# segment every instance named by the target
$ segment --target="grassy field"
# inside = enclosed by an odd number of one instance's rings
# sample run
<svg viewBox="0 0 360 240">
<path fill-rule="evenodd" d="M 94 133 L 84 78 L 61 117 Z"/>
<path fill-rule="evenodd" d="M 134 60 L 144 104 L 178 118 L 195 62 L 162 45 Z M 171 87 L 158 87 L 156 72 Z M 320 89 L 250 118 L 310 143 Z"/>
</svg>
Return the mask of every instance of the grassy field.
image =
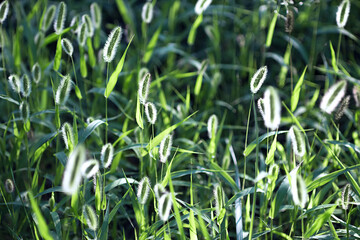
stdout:
<svg viewBox="0 0 360 240">
<path fill-rule="evenodd" d="M 146 1 L 126 0 L 88 1 L 7 0 L 0 5 L 0 239 L 214 239 L 360 239 L 360 69 L 358 65 L 360 58 L 360 0 L 338 0 L 257 0 L 251 1 L 229 0 L 158 0 Z"/>
</svg>

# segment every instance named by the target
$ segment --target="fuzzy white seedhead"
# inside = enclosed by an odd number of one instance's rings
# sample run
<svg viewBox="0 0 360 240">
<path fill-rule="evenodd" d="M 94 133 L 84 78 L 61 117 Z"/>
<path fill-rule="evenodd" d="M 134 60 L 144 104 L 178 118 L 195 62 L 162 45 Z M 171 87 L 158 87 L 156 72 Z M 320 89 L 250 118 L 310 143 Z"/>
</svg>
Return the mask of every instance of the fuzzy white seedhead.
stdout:
<svg viewBox="0 0 360 240">
<path fill-rule="evenodd" d="M 62 38 L 64 39 L 61 39 L 61 42 L 62 48 L 66 54 L 70 56 L 71 57 L 73 53 L 73 46 L 70 40 L 66 38 Z"/>
<path fill-rule="evenodd" d="M 304 156 L 306 152 L 306 148 L 305 139 L 302 133 L 298 127 L 294 125 L 294 126 L 291 127 L 289 131 L 289 135 L 292 143 L 293 150 L 296 155 L 300 157 L 302 157 Z"/>
<path fill-rule="evenodd" d="M 264 108 L 265 108 L 264 104 L 264 100 L 263 98 L 259 98 L 257 102 L 257 105 L 260 113 L 264 121 L 265 117 Z"/>
<path fill-rule="evenodd" d="M 280 124 L 281 118 L 281 103 L 280 98 L 276 90 L 272 87 L 268 87 L 265 92 L 264 95 L 264 122 L 266 127 L 272 129 L 270 130 L 274 130 L 278 128 Z"/>
<path fill-rule="evenodd" d="M 89 15 L 88 14 L 84 14 L 82 17 L 82 22 L 85 23 L 86 27 L 87 33 L 88 36 L 91 37 L 94 35 L 94 30 L 93 23 Z"/>
<path fill-rule="evenodd" d="M 225 198 L 224 191 L 220 184 L 215 184 L 213 191 L 215 201 L 215 205 L 216 211 L 217 216 L 219 216 L 222 208 L 224 207 Z"/>
<path fill-rule="evenodd" d="M 92 159 L 85 161 L 82 165 L 81 170 L 82 176 L 85 178 L 89 178 L 94 176 L 99 170 L 99 164 L 98 160 L 94 159 Z"/>
<path fill-rule="evenodd" d="M 84 47 L 87 37 L 87 28 L 85 23 L 83 21 L 78 28 L 77 32 L 78 42 L 81 47 Z"/>
<path fill-rule="evenodd" d="M 343 209 L 346 210 L 348 209 L 349 202 L 350 200 L 351 186 L 350 184 L 346 184 L 344 188 L 343 187 L 342 195 L 341 204 Z"/>
<path fill-rule="evenodd" d="M 148 177 L 144 177 L 140 182 L 138 186 L 137 197 L 140 204 L 144 205 L 146 202 L 149 196 L 151 184 L 149 179 Z"/>
<path fill-rule="evenodd" d="M 73 127 L 67 122 L 65 122 L 62 127 L 61 130 L 62 134 L 66 149 L 69 149 L 71 152 L 75 144 L 75 140 L 73 131 Z"/>
<path fill-rule="evenodd" d="M 157 199 L 159 200 L 162 195 L 168 192 L 166 190 L 161 183 L 157 183 L 154 187 L 154 192 Z"/>
<path fill-rule="evenodd" d="M 149 102 L 148 101 L 145 105 L 145 113 L 147 118 L 149 122 L 149 123 L 154 124 L 155 124 L 157 117 L 157 110 L 154 104 Z"/>
<path fill-rule="evenodd" d="M 67 75 L 63 77 L 59 85 L 55 95 L 55 103 L 58 105 L 65 104 L 69 96 L 69 95 L 71 88 L 71 80 L 70 75 Z"/>
<path fill-rule="evenodd" d="M 40 82 L 41 78 L 41 70 L 40 66 L 38 62 L 36 62 L 33 66 L 31 72 L 32 77 L 33 81 L 37 84 Z"/>
<path fill-rule="evenodd" d="M 85 218 L 86 222 L 90 229 L 92 229 L 94 232 L 98 227 L 98 218 L 94 210 L 91 206 L 87 205 L 84 205 L 83 208 L 83 214 Z"/>
<path fill-rule="evenodd" d="M 356 107 L 360 107 L 360 86 L 354 85 L 353 88 L 353 92 L 352 90 L 354 100 L 355 102 Z"/>
<path fill-rule="evenodd" d="M 253 76 L 251 80 L 250 87 L 252 93 L 255 94 L 256 94 L 261 87 L 267 76 L 268 70 L 267 71 L 267 66 L 264 66 L 262 67 L 256 71 L 256 72 Z"/>
<path fill-rule="evenodd" d="M 108 168 L 110 166 L 113 159 L 114 149 L 112 145 L 113 144 L 108 143 L 102 147 L 101 156 L 101 162 L 104 167 L 104 168 Z"/>
<path fill-rule="evenodd" d="M 51 5 L 47 10 L 44 16 L 42 24 L 42 30 L 45 32 L 49 29 L 54 20 L 56 12 L 56 7 L 55 5 Z"/>
<path fill-rule="evenodd" d="M 141 12 L 142 20 L 146 23 L 150 23 L 153 17 L 153 7 L 152 3 L 148 1 L 148 2 L 145 3 L 142 9 L 142 14 Z"/>
<path fill-rule="evenodd" d="M 291 179 L 291 191 L 293 199 L 295 205 L 299 206 L 302 208 L 304 208 L 307 201 L 308 201 L 308 197 L 307 192 L 306 185 L 302 177 L 295 172 L 295 174 L 292 174 Z"/>
<path fill-rule="evenodd" d="M 105 62 L 109 62 L 113 61 L 114 58 L 117 50 L 117 48 L 120 42 L 122 34 L 122 30 L 121 27 L 117 26 L 119 27 L 114 28 L 109 35 L 104 47 L 103 54 L 103 58 Z"/>
<path fill-rule="evenodd" d="M 160 144 L 160 162 L 165 163 L 167 160 L 171 152 L 172 142 L 172 134 L 168 134 L 168 135 L 164 137 Z"/>
<path fill-rule="evenodd" d="M 70 23 L 70 26 L 68 27 L 73 27 L 75 28 L 71 30 L 73 33 L 77 32 L 79 23 L 79 18 L 81 18 L 77 15 L 75 15 L 72 19 Z"/>
<path fill-rule="evenodd" d="M 14 190 L 14 184 L 12 180 L 10 179 L 6 179 L 5 183 L 4 186 L 5 184 L 5 189 L 7 193 L 12 193 Z"/>
<path fill-rule="evenodd" d="M 62 188 L 63 192 L 69 195 L 72 195 L 77 192 L 78 189 L 82 178 L 81 173 L 81 167 L 83 163 L 86 159 L 86 151 L 84 146 L 82 145 L 78 145 L 70 155 L 67 161 L 65 168 L 62 184 Z"/>
<path fill-rule="evenodd" d="M 22 101 L 19 107 L 21 119 L 22 119 L 25 124 L 30 117 L 30 109 L 28 103 L 26 101 Z"/>
<path fill-rule="evenodd" d="M 347 83 L 345 80 L 341 80 L 329 88 L 328 90 L 323 97 L 321 102 L 320 105 L 320 109 L 325 112 L 329 114 L 331 114 L 336 108 L 341 101 L 344 96 L 345 96 Z"/>
<path fill-rule="evenodd" d="M 172 206 L 172 200 L 171 193 L 166 193 L 162 195 L 158 201 L 158 207 L 160 219 L 164 221 L 167 221 L 169 217 L 171 208 Z"/>
<path fill-rule="evenodd" d="M 343 0 L 338 7 L 336 14 L 336 18 L 337 26 L 340 28 L 344 28 L 347 22 L 349 16 L 350 10 L 351 5 L 349 0 Z"/>
<path fill-rule="evenodd" d="M 0 23 L 3 24 L 7 17 L 9 9 L 9 4 L 7 0 L 3 1 L 0 5 Z"/>
<path fill-rule="evenodd" d="M 195 13 L 198 15 L 202 14 L 209 6 L 211 4 L 212 0 L 198 0 L 195 6 Z"/>
<path fill-rule="evenodd" d="M 14 91 L 19 94 L 21 90 L 21 82 L 19 76 L 18 76 L 15 74 L 11 74 L 8 78 L 9 83 L 11 87 L 13 90 Z"/>
<path fill-rule="evenodd" d="M 214 114 L 210 116 L 208 120 L 207 125 L 208 136 L 211 140 L 211 138 L 216 136 L 218 125 L 218 119 L 216 115 Z"/>
<path fill-rule="evenodd" d="M 21 79 L 21 92 L 23 96 L 24 98 L 25 96 L 25 98 L 30 96 L 32 88 L 31 87 L 31 81 L 30 77 L 26 74 L 24 74 Z"/>
<path fill-rule="evenodd" d="M 151 79 L 151 75 L 150 73 L 146 73 L 143 77 L 139 83 L 139 87 L 138 91 L 140 103 L 144 104 L 146 103 L 149 92 Z"/>
<path fill-rule="evenodd" d="M 99 6 L 96 2 L 95 2 L 90 5 L 90 12 L 92 20 L 94 25 L 96 29 L 100 28 L 101 24 L 102 18 L 101 10 Z"/>
<path fill-rule="evenodd" d="M 58 35 L 63 31 L 64 27 L 64 25 L 66 17 L 66 13 L 67 7 L 65 3 L 66 2 L 62 2 L 64 1 L 60 2 L 57 8 L 56 19 L 55 17 L 54 27 L 55 33 Z"/>
</svg>

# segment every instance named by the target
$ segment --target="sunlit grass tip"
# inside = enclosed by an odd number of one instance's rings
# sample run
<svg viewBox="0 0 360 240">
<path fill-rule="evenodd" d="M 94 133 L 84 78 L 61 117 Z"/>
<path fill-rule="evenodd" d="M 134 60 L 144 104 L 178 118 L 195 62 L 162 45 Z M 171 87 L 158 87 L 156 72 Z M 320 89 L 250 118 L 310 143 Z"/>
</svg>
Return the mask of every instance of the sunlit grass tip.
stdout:
<svg viewBox="0 0 360 240">
<path fill-rule="evenodd" d="M 272 129 L 270 130 L 275 130 L 279 127 L 281 120 L 281 101 L 276 89 L 272 87 L 268 87 L 265 91 L 264 96 L 264 122 L 266 127 Z"/>
<path fill-rule="evenodd" d="M 7 17 L 9 9 L 9 2 L 6 0 L 7 1 L 3 1 L 0 5 L 0 23 L 3 24 Z"/>
<path fill-rule="evenodd" d="M 21 79 L 21 92 L 23 96 L 24 97 L 26 98 L 30 96 L 32 88 L 31 85 L 31 81 L 30 77 L 26 74 L 24 74 Z"/>
<path fill-rule="evenodd" d="M 308 201 L 308 197 L 307 193 L 306 186 L 305 182 L 301 176 L 295 173 L 291 175 L 291 191 L 293 199 L 295 205 L 299 206 L 302 208 L 304 208 L 307 201 Z"/>
<path fill-rule="evenodd" d="M 148 177 L 144 177 L 139 183 L 138 187 L 137 196 L 139 203 L 143 205 L 145 204 L 149 196 L 151 184 L 149 179 Z"/>
<path fill-rule="evenodd" d="M 264 66 L 262 67 L 256 71 L 256 72 L 253 76 L 251 80 L 250 87 L 252 93 L 255 94 L 256 94 L 263 84 L 267 76 L 268 70 L 267 71 L 267 66 Z"/>
<path fill-rule="evenodd" d="M 19 76 L 15 74 L 11 74 L 8 78 L 9 83 L 11 87 L 13 90 L 14 91 L 19 94 L 21 90 L 21 82 Z"/>
<path fill-rule="evenodd" d="M 344 96 L 345 96 L 347 83 L 346 80 L 341 80 L 330 87 L 323 97 L 320 104 L 320 109 L 325 112 L 329 114 L 331 114 L 336 108 L 341 101 Z"/>
<path fill-rule="evenodd" d="M 88 14 L 84 14 L 82 17 L 82 22 L 85 23 L 87 32 L 87 34 L 90 38 L 91 37 L 94 35 L 94 28 L 92 20 Z"/>
<path fill-rule="evenodd" d="M 170 155 L 171 151 L 172 143 L 172 134 L 168 134 L 168 135 L 164 137 L 160 144 L 160 162 L 165 163 Z"/>
<path fill-rule="evenodd" d="M 302 133 L 298 127 L 294 125 L 290 128 L 289 133 L 289 134 L 294 152 L 297 156 L 302 157 L 304 156 L 306 152 L 306 148 L 305 139 Z"/>
<path fill-rule="evenodd" d="M 151 2 L 149 1 L 147 2 L 146 2 L 143 6 L 141 15 L 142 19 L 145 23 L 150 23 L 153 17 L 153 6 Z"/>
<path fill-rule="evenodd" d="M 113 159 L 114 149 L 112 145 L 113 144 L 107 143 L 102 147 L 101 156 L 101 162 L 104 167 L 104 168 L 108 168 L 111 164 Z"/>
<path fill-rule="evenodd" d="M 212 0 L 198 0 L 195 6 L 195 13 L 198 15 L 202 14 L 209 6 L 212 2 Z"/>
<path fill-rule="evenodd" d="M 89 228 L 93 230 L 93 231 L 97 230 L 98 226 L 98 218 L 93 208 L 87 204 L 83 206 L 83 214 L 87 224 Z"/>
<path fill-rule="evenodd" d="M 42 30 L 45 32 L 49 29 L 54 20 L 56 12 L 56 7 L 55 5 L 51 5 L 47 10 L 44 16 L 42 24 Z"/>
<path fill-rule="evenodd" d="M 99 170 L 99 164 L 98 160 L 94 159 L 91 159 L 84 162 L 81 167 L 81 172 L 83 177 L 86 178 L 90 178 L 94 176 Z"/>
<path fill-rule="evenodd" d="M 208 120 L 207 125 L 208 136 L 210 139 L 214 136 L 216 136 L 218 125 L 218 119 L 216 115 L 214 114 L 210 116 Z"/>
<path fill-rule="evenodd" d="M 54 24 L 54 29 L 56 34 L 59 35 L 60 35 L 64 28 L 64 24 L 66 19 L 66 13 L 67 7 L 65 3 L 66 2 L 62 2 L 64 1 L 60 2 L 57 8 L 56 16 Z"/>
<path fill-rule="evenodd" d="M 38 62 L 36 62 L 33 66 L 31 72 L 32 77 L 33 81 L 37 84 L 39 84 L 39 83 L 41 79 L 41 75 L 42 75 L 40 66 Z"/>
<path fill-rule="evenodd" d="M 96 2 L 95 2 L 90 5 L 90 12 L 92 20 L 94 25 L 96 29 L 100 28 L 101 24 L 102 18 L 101 10 L 99 6 Z"/>
<path fill-rule="evenodd" d="M 70 40 L 66 38 L 62 38 L 64 39 L 61 39 L 61 42 L 62 48 L 66 54 L 70 56 L 71 57 L 73 53 L 73 46 Z"/>
<path fill-rule="evenodd" d="M 347 22 L 349 16 L 350 10 L 351 5 L 349 0 L 343 0 L 338 7 L 336 14 L 336 22 L 338 27 L 340 28 L 344 28 Z"/>
<path fill-rule="evenodd" d="M 65 104 L 69 96 L 69 94 L 71 90 L 71 80 L 70 75 L 65 75 L 67 76 L 63 76 L 56 92 L 55 97 L 55 103 L 58 105 Z"/>
<path fill-rule="evenodd" d="M 150 102 L 147 102 L 145 105 L 145 113 L 147 118 L 149 122 L 149 123 L 154 124 L 155 124 L 157 117 L 157 110 L 154 104 Z"/>
<path fill-rule="evenodd" d="M 168 193 L 163 194 L 158 201 L 158 206 L 159 216 L 161 220 L 166 221 L 168 220 L 170 213 L 170 212 L 172 205 L 172 200 L 171 193 L 167 192 Z"/>
<path fill-rule="evenodd" d="M 114 58 L 119 44 L 121 39 L 122 34 L 122 30 L 121 27 L 118 26 L 113 29 L 109 35 L 104 47 L 103 54 L 103 58 L 105 62 L 109 62 L 113 61 Z"/>
<path fill-rule="evenodd" d="M 146 73 L 140 81 L 139 84 L 138 95 L 139 93 L 139 99 L 142 104 L 145 104 L 147 100 L 149 92 L 151 79 L 151 75 L 150 73 Z"/>
<path fill-rule="evenodd" d="M 66 122 L 65 122 L 62 127 L 61 129 L 63 140 L 65 144 L 66 149 L 69 149 L 70 151 L 71 152 L 75 146 L 75 140 L 73 130 L 73 128 L 70 123 Z"/>
</svg>

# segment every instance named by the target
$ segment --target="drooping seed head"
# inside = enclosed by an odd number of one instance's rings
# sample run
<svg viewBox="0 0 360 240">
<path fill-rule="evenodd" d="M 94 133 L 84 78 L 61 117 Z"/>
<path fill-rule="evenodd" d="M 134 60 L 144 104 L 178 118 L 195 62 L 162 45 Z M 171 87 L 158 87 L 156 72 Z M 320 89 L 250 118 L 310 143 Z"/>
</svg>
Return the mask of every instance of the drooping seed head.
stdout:
<svg viewBox="0 0 360 240">
<path fill-rule="evenodd" d="M 104 47 L 103 54 L 103 58 L 105 62 L 109 62 L 113 61 L 114 58 L 117 50 L 117 48 L 120 42 L 122 34 L 122 30 L 121 27 L 117 26 L 119 27 L 114 28 L 109 35 Z"/>
<path fill-rule="evenodd" d="M 264 100 L 263 98 L 259 98 L 257 102 L 257 105 L 260 113 L 264 121 L 265 117 L 264 108 L 265 108 L 264 104 Z"/>
<path fill-rule="evenodd" d="M 104 168 L 108 168 L 110 166 L 113 159 L 114 149 L 112 145 L 113 144 L 108 143 L 102 147 L 101 156 L 101 162 L 104 167 Z"/>
<path fill-rule="evenodd" d="M 7 193 L 12 193 L 14 190 L 14 184 L 12 180 L 10 179 L 6 179 L 5 182 L 5 189 Z"/>
<path fill-rule="evenodd" d="M 90 6 L 90 11 L 92 20 L 94 25 L 96 29 L 100 28 L 101 23 L 102 19 L 102 17 L 101 10 L 98 4 L 94 2 Z"/>
<path fill-rule="evenodd" d="M 3 24 L 7 17 L 9 9 L 9 4 L 7 0 L 3 1 L 0 5 L 0 23 Z"/>
<path fill-rule="evenodd" d="M 280 98 L 276 90 L 272 87 L 268 87 L 265 92 L 264 95 L 264 122 L 266 127 L 271 129 L 274 130 L 278 128 L 280 124 L 281 118 L 281 105 Z"/>
<path fill-rule="evenodd" d="M 83 163 L 81 169 L 82 176 L 85 178 L 89 178 L 94 176 L 99 170 L 99 164 L 98 160 L 94 159 L 90 159 L 92 160 L 88 160 Z"/>
<path fill-rule="evenodd" d="M 224 207 L 225 198 L 224 191 L 221 186 L 220 184 L 215 184 L 213 191 L 215 201 L 215 205 L 216 211 L 217 216 L 219 216 L 222 208 Z"/>
<path fill-rule="evenodd" d="M 30 109 L 28 103 L 26 101 L 22 101 L 19 108 L 20 112 L 21 119 L 22 119 L 25 124 L 29 119 L 30 117 Z"/>
<path fill-rule="evenodd" d="M 164 193 L 160 198 L 158 202 L 158 207 L 160 219 L 164 221 L 167 221 L 169 217 L 171 208 L 172 206 L 172 202 L 171 193 Z"/>
<path fill-rule="evenodd" d="M 203 13 L 209 6 L 211 4 L 212 0 L 198 0 L 195 6 L 195 11 L 197 15 L 199 15 Z"/>
<path fill-rule="evenodd" d="M 86 26 L 87 34 L 90 38 L 91 37 L 94 35 L 94 30 L 93 23 L 89 15 L 88 14 L 84 14 L 82 17 L 82 22 L 84 22 Z"/>
<path fill-rule="evenodd" d="M 139 83 L 139 90 L 138 88 L 139 99 L 142 104 L 144 104 L 146 103 L 149 92 L 151 79 L 151 75 L 150 73 L 146 73 Z"/>
<path fill-rule="evenodd" d="M 294 23 L 294 12 L 290 9 L 288 9 L 287 12 L 285 24 L 285 32 L 290 33 L 293 31 Z"/>
<path fill-rule="evenodd" d="M 346 210 L 348 209 L 349 202 L 350 200 L 351 186 L 350 184 L 346 184 L 344 188 L 343 187 L 342 195 L 341 204 L 343 209 Z"/>
<path fill-rule="evenodd" d="M 45 32 L 49 29 L 51 25 L 54 20 L 56 12 L 56 7 L 55 5 L 51 5 L 47 10 L 44 16 L 42 26 L 42 30 Z"/>
<path fill-rule="evenodd" d="M 62 188 L 63 192 L 69 195 L 71 195 L 77 192 L 79 186 L 81 181 L 81 167 L 83 163 L 86 159 L 86 151 L 84 146 L 82 145 L 78 145 L 70 155 L 67 161 L 65 168 L 62 184 Z"/>
<path fill-rule="evenodd" d="M 338 7 L 336 14 L 336 18 L 337 26 L 340 28 L 344 28 L 347 22 L 349 16 L 350 10 L 351 5 L 349 0 L 343 0 Z"/>
<path fill-rule="evenodd" d="M 252 93 L 255 94 L 256 94 L 261 87 L 266 78 L 268 70 L 267 71 L 267 66 L 264 66 L 262 67 L 256 71 L 256 72 L 253 76 L 251 80 L 250 87 Z"/>
<path fill-rule="evenodd" d="M 340 105 L 337 110 L 335 116 L 335 120 L 337 121 L 341 119 L 345 112 L 348 108 L 350 101 L 350 96 L 346 96 L 341 102 Z"/>
<path fill-rule="evenodd" d="M 61 42 L 62 48 L 66 54 L 70 56 L 71 57 L 73 53 L 73 46 L 70 40 L 66 38 L 62 38 L 64 39 L 61 39 Z"/>
<path fill-rule="evenodd" d="M 69 149 L 71 153 L 75 145 L 75 141 L 74 137 L 73 128 L 68 122 L 65 122 L 62 127 L 61 130 L 62 134 L 66 149 Z"/>
<path fill-rule="evenodd" d="M 85 23 L 83 21 L 78 28 L 77 37 L 78 37 L 78 41 L 79 45 L 83 47 L 85 44 L 87 37 L 87 28 Z"/>
<path fill-rule="evenodd" d="M 329 114 L 331 114 L 336 108 L 344 96 L 345 96 L 347 83 L 346 80 L 341 80 L 329 88 L 328 90 L 323 97 L 321 102 L 320 105 L 320 109 L 325 112 Z"/>
<path fill-rule="evenodd" d="M 306 151 L 305 139 L 302 133 L 298 127 L 294 125 L 290 128 L 289 133 L 289 134 L 292 144 L 293 150 L 296 155 L 300 157 L 302 157 L 305 155 Z"/>
<path fill-rule="evenodd" d="M 210 139 L 214 136 L 215 137 L 217 132 L 218 124 L 218 119 L 216 115 L 214 114 L 210 116 L 207 123 L 207 127 L 208 135 Z"/>
<path fill-rule="evenodd" d="M 98 218 L 94 210 L 91 206 L 87 205 L 84 205 L 83 208 L 83 214 L 87 224 L 91 230 L 92 229 L 94 232 L 98 227 Z"/>
<path fill-rule="evenodd" d="M 160 162 L 165 163 L 167 160 L 170 154 L 172 145 L 172 134 L 168 134 L 168 135 L 164 137 L 160 144 Z"/>
<path fill-rule="evenodd" d="M 149 196 L 150 188 L 151 186 L 150 181 L 148 177 L 144 177 L 140 182 L 138 186 L 137 197 L 140 204 L 144 205 L 146 202 Z"/>
<path fill-rule="evenodd" d="M 33 66 L 31 72 L 32 77 L 33 81 L 37 84 L 40 82 L 41 78 L 41 70 L 40 66 L 38 62 L 36 62 Z"/>
<path fill-rule="evenodd" d="M 308 197 L 306 187 L 306 185 L 302 177 L 296 173 L 291 176 L 291 191 L 293 199 L 295 205 L 299 206 L 302 208 L 304 208 L 307 201 L 308 201 Z"/>
<path fill-rule="evenodd" d="M 161 183 L 157 183 L 154 187 L 154 192 L 157 199 L 159 200 L 161 196 L 165 194 L 166 193 L 168 192 L 166 190 Z"/>
<path fill-rule="evenodd" d="M 60 2 L 57 8 L 56 19 L 55 17 L 54 27 L 55 33 L 58 35 L 63 31 L 64 27 L 64 25 L 66 17 L 66 13 L 67 7 L 65 3 L 66 2 L 62 2 L 64 1 Z"/>
<path fill-rule="evenodd" d="M 29 97 L 31 93 L 31 81 L 30 77 L 26 74 L 24 74 L 21 79 L 21 92 L 24 98 L 25 97 Z"/>
<path fill-rule="evenodd" d="M 146 23 L 150 23 L 153 17 L 153 7 L 152 3 L 148 1 L 148 2 L 145 3 L 142 9 L 142 14 L 141 12 L 142 20 Z"/>
<path fill-rule="evenodd" d="M 149 123 L 154 124 L 155 124 L 157 117 L 157 110 L 154 104 L 149 102 L 148 101 L 145 105 L 145 111 L 147 118 L 149 122 Z"/>
<path fill-rule="evenodd" d="M 55 99 L 55 103 L 58 105 L 65 104 L 69 96 L 69 95 L 71 88 L 71 80 L 70 75 L 67 75 L 63 77 L 60 83 L 56 92 Z"/>
<path fill-rule="evenodd" d="M 15 74 L 11 74 L 8 78 L 9 83 L 11 87 L 16 93 L 20 94 L 21 88 L 21 82 L 19 76 L 18 76 Z"/>
</svg>

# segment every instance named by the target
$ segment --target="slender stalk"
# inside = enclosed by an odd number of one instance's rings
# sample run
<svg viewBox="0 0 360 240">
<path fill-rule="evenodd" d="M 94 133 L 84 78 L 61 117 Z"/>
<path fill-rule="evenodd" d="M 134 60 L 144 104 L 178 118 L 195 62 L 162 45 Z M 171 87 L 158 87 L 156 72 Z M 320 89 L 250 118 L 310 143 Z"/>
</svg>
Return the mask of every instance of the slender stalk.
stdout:
<svg viewBox="0 0 360 240">
<path fill-rule="evenodd" d="M 106 123 L 105 128 L 105 142 L 107 145 L 108 139 L 108 114 L 107 110 L 108 106 L 108 100 L 106 97 L 105 102 L 105 119 Z M 106 84 L 105 88 L 107 87 L 108 83 L 108 77 L 109 67 L 109 63 L 107 63 L 107 71 L 106 80 Z"/>
<path fill-rule="evenodd" d="M 75 72 L 75 67 L 74 63 L 73 58 L 74 57 L 70 56 L 72 64 L 74 74 L 76 86 L 79 87 L 77 79 L 76 70 Z M 83 120 L 83 115 L 82 102 L 80 98 L 79 100 L 80 110 L 81 116 L 82 122 Z"/>
<path fill-rule="evenodd" d="M 336 64 L 338 65 L 340 50 L 342 37 L 342 33 L 340 32 L 338 39 L 337 52 L 336 56 L 337 60 L 336 58 Z"/>
<path fill-rule="evenodd" d="M 248 115 L 246 131 L 245 140 L 245 144 L 244 149 L 246 149 L 247 145 L 248 134 L 249 126 L 251 111 L 252 106 L 254 97 L 251 98 L 251 99 Z M 244 190 L 246 178 L 246 156 L 244 156 L 244 176 L 242 186 L 242 190 Z"/>
</svg>

